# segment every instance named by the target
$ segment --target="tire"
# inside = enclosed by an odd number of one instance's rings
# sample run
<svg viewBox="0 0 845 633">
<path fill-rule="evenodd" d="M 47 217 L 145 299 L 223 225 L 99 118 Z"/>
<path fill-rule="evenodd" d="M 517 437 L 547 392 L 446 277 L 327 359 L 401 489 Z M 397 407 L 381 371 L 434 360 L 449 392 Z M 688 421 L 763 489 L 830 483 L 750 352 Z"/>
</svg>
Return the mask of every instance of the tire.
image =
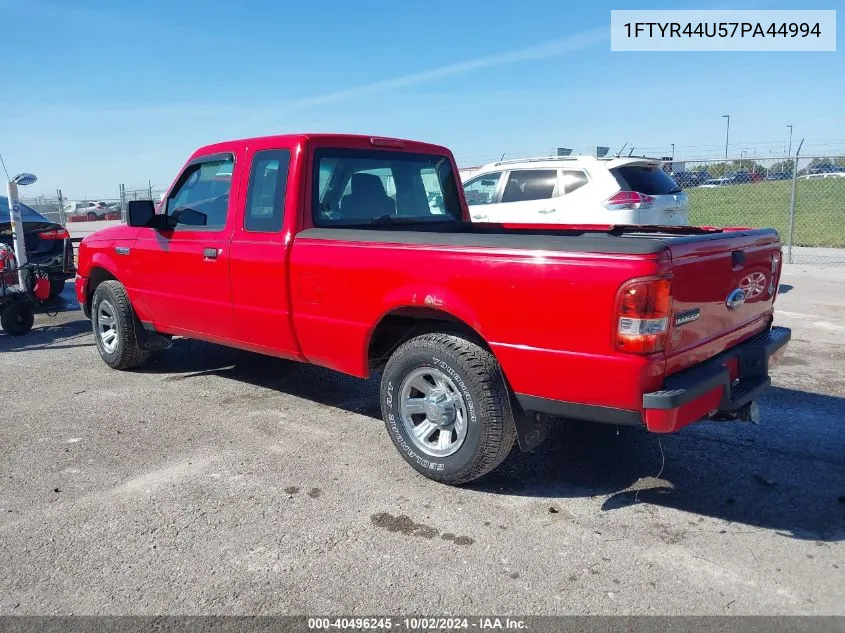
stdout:
<svg viewBox="0 0 845 633">
<path fill-rule="evenodd" d="M 31 331 L 34 323 L 34 314 L 32 306 L 24 299 L 10 301 L 0 313 L 0 324 L 8 336 L 21 336 L 26 334 Z"/>
<path fill-rule="evenodd" d="M 121 370 L 134 368 L 143 364 L 150 354 L 141 348 L 138 341 L 137 330 L 140 326 L 123 285 L 116 280 L 107 280 L 97 286 L 92 299 L 91 318 L 96 345 L 101 357 L 106 364 L 115 369 Z"/>
<path fill-rule="evenodd" d="M 433 480 L 452 485 L 470 482 L 493 470 L 503 461 L 513 447 L 516 435 L 509 392 L 497 362 L 490 352 L 460 336 L 442 333 L 431 333 L 408 340 L 393 353 L 384 370 L 381 382 L 381 408 L 388 434 L 402 456 L 415 470 Z M 412 428 L 422 439 L 412 436 Z M 412 409 L 402 403 L 414 403 Z M 425 413 L 418 410 L 424 403 Z"/>
<path fill-rule="evenodd" d="M 49 280 L 50 284 L 49 298 L 54 298 L 61 294 L 65 288 L 66 280 L 59 278 L 54 278 Z"/>
<path fill-rule="evenodd" d="M 89 221 L 94 221 L 98 220 L 98 218 L 96 214 L 92 212 L 88 212 L 86 218 Z"/>
</svg>

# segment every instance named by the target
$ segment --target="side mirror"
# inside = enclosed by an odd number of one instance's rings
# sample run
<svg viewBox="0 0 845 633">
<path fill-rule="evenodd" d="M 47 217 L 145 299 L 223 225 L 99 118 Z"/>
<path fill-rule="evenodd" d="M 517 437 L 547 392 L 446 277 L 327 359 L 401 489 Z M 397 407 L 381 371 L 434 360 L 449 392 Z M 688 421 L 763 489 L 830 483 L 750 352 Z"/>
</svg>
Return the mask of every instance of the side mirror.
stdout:
<svg viewBox="0 0 845 633">
<path fill-rule="evenodd" d="M 155 215 L 155 204 L 150 200 L 135 200 L 128 203 L 127 215 L 128 225 L 134 227 L 148 227 L 152 226 Z"/>
<path fill-rule="evenodd" d="M 483 186 L 490 187 L 495 185 L 497 181 L 496 180 L 488 179 L 484 179 L 480 182 Z"/>
</svg>

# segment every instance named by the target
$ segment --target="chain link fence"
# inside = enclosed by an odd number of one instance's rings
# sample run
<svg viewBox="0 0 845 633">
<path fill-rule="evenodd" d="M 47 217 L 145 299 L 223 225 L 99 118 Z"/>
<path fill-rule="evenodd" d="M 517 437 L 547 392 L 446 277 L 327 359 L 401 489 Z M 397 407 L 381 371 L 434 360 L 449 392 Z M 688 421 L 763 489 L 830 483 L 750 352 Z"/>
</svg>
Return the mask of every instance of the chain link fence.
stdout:
<svg viewBox="0 0 845 633">
<path fill-rule="evenodd" d="M 685 160 L 672 163 L 671 170 L 674 180 L 688 192 L 690 206 L 690 223 L 695 225 L 769 227 L 777 229 L 783 241 L 786 261 L 801 264 L 845 265 L 845 156 L 807 156 L 796 159 L 787 157 L 757 160 L 746 157 L 716 161 Z"/>
<path fill-rule="evenodd" d="M 761 159 L 745 156 L 724 160 L 677 160 L 664 167 L 688 194 L 690 203 L 690 223 L 695 225 L 720 226 L 772 227 L 778 230 L 784 245 L 786 262 L 801 264 L 845 265 L 845 156 L 772 157 Z M 79 221 L 125 218 L 126 204 L 132 200 L 152 199 L 157 202 L 166 191 L 149 183 L 140 187 L 117 186 L 117 195 L 100 198 L 68 199 L 59 190 L 56 195 L 22 198 L 23 202 L 48 218 L 62 224 Z"/>
<path fill-rule="evenodd" d="M 22 202 L 50 220 L 63 225 L 75 222 L 88 222 L 106 220 L 120 220 L 125 218 L 126 205 L 131 200 L 152 200 L 157 202 L 167 190 L 149 185 L 142 187 L 128 188 L 122 184 L 117 187 L 117 196 L 112 195 L 94 198 L 68 198 L 59 189 L 54 197 L 45 195 L 33 197 L 20 197 Z"/>
</svg>

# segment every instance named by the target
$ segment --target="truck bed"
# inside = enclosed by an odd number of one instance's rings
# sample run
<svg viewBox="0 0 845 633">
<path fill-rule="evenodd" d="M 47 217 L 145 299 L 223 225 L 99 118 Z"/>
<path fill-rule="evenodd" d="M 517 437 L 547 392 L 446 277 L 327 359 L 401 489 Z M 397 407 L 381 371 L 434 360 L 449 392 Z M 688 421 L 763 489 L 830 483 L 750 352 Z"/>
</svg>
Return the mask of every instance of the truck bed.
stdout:
<svg viewBox="0 0 845 633">
<path fill-rule="evenodd" d="M 672 246 L 706 243 L 733 237 L 778 240 L 778 233 L 773 229 L 710 229 L 698 227 L 612 227 L 568 228 L 557 226 L 538 227 L 511 225 L 488 225 L 477 223 L 449 224 L 430 226 L 387 226 L 376 229 L 344 228 L 311 228 L 300 232 L 296 238 L 322 239 L 360 242 L 528 250 L 538 250 L 569 253 L 582 252 L 611 254 L 651 255 L 667 251 Z"/>
</svg>

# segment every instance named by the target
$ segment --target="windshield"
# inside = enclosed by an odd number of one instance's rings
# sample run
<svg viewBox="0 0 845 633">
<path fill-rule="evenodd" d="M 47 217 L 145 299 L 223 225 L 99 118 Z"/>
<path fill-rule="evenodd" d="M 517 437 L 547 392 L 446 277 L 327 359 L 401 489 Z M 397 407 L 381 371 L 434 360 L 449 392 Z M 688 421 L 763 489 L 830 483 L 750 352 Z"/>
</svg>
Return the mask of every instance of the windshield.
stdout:
<svg viewBox="0 0 845 633">
<path fill-rule="evenodd" d="M 316 151 L 314 169 L 319 176 L 314 183 L 312 212 L 315 226 L 346 226 L 405 225 L 461 221 L 462 217 L 456 181 L 450 160 L 446 156 L 370 150 L 325 149 Z"/>
</svg>

